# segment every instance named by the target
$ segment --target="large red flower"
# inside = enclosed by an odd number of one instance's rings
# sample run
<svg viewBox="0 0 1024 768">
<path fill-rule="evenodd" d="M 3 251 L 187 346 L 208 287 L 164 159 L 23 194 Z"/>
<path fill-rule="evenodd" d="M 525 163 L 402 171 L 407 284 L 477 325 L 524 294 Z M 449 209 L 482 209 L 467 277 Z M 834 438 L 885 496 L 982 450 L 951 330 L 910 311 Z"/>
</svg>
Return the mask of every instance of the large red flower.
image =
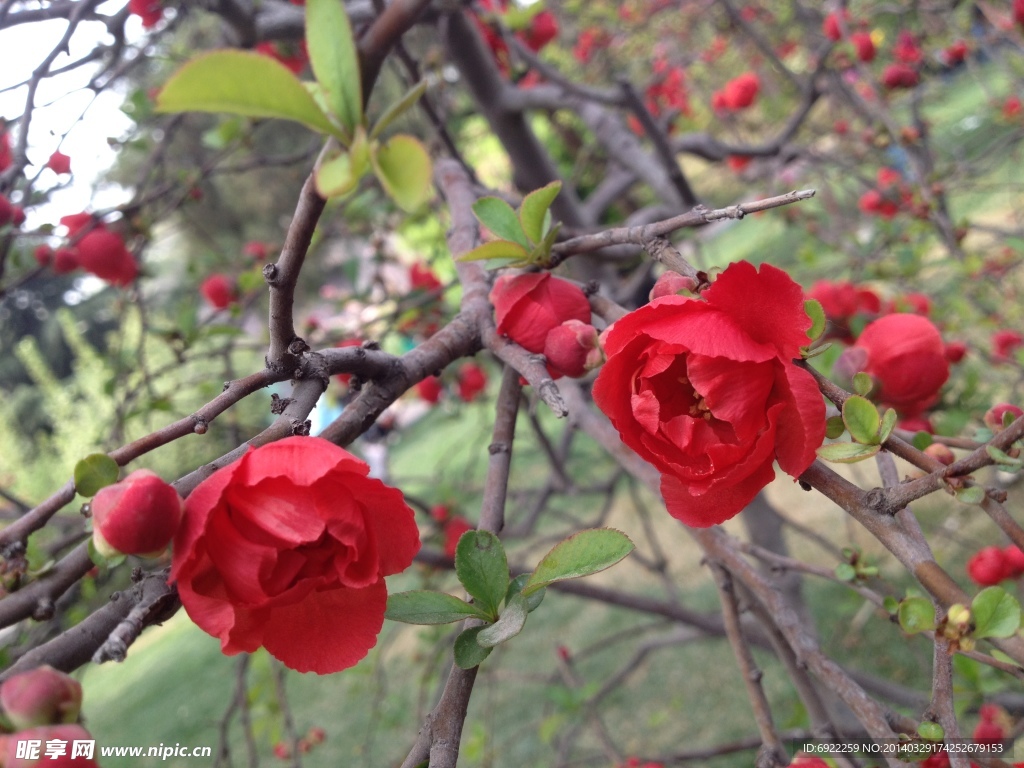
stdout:
<svg viewBox="0 0 1024 768">
<path fill-rule="evenodd" d="M 933 323 L 920 315 L 898 313 L 885 316 L 869 324 L 858 339 L 853 349 L 866 351 L 866 360 L 859 368 L 874 377 L 879 383 L 878 400 L 893 407 L 902 415 L 907 416 L 918 414 L 933 405 L 938 398 L 938 392 L 949 376 L 949 364 L 945 354 L 945 346 L 940 333 Z"/>
<path fill-rule="evenodd" d="M 662 472 L 662 491 L 669 513 L 690 526 L 705 527 L 723 522 L 738 513 L 774 477 L 773 462 L 795 477 L 811 464 L 825 433 L 824 402 L 811 375 L 792 363 L 808 340 L 809 318 L 804 312 L 802 289 L 784 272 L 766 264 L 759 271 L 744 261 L 727 268 L 700 300 L 675 295 L 662 297 L 617 321 L 608 331 L 604 343 L 608 359 L 593 386 L 594 399 L 620 433 L 623 442 Z"/>
<path fill-rule="evenodd" d="M 420 545 L 412 510 L 405 503 L 401 493 L 368 476 L 368 465 L 342 449 L 318 437 L 291 437 L 250 451 L 200 484 L 187 499 L 184 518 L 175 540 L 171 574 L 188 615 L 203 630 L 220 639 L 224 653 L 253 652 L 261 646 L 292 669 L 327 674 L 353 666 L 373 647 L 383 622 L 387 593 L 383 577 L 407 569 Z"/>
</svg>

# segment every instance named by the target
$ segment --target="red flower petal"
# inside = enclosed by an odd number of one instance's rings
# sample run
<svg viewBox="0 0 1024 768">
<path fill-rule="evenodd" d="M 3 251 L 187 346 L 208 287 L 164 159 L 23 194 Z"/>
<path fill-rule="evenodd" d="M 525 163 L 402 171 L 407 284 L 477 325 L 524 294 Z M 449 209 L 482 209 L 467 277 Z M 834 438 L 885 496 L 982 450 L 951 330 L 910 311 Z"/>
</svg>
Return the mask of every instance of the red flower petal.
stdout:
<svg viewBox="0 0 1024 768">
<path fill-rule="evenodd" d="M 178 578 L 180 572 L 193 558 L 199 539 L 204 536 L 207 522 L 211 514 L 220 504 L 224 491 L 234 480 L 240 465 L 239 461 L 234 463 L 216 472 L 198 485 L 186 499 L 182 521 L 174 540 L 173 560 L 169 578 L 172 582 Z"/>
<path fill-rule="evenodd" d="M 364 518 L 367 530 L 375 536 L 379 546 L 380 573 L 384 576 L 400 573 L 410 566 L 421 545 L 416 528 L 409 525 L 409 519 L 414 515 L 405 502 L 402 493 L 371 477 L 360 488 L 359 501 L 366 511 Z"/>
<path fill-rule="evenodd" d="M 784 406 L 777 425 L 776 452 L 780 468 L 795 478 L 804 472 L 816 458 L 816 450 L 823 442 L 825 435 L 825 405 L 814 378 L 810 373 L 790 364 L 782 364 L 782 373 L 776 380 Z"/>
<path fill-rule="evenodd" d="M 679 478 L 666 474 L 662 475 L 661 491 L 668 511 L 673 517 L 692 527 L 703 528 L 722 523 L 736 515 L 756 496 L 759 491 L 774 479 L 774 473 L 771 462 L 765 462 L 752 474 L 743 480 L 733 485 L 722 487 L 716 485 L 711 491 L 695 496 Z"/>
<path fill-rule="evenodd" d="M 263 446 L 257 451 L 251 451 L 242 457 L 242 466 L 237 482 L 250 485 L 269 477 L 286 477 L 292 485 L 308 486 L 332 472 L 338 467 L 364 476 L 368 475 L 369 469 L 367 464 L 341 448 L 323 439 L 312 439 L 301 436 L 293 436 Z"/>
<path fill-rule="evenodd" d="M 382 580 L 364 589 L 336 589 L 313 592 L 303 601 L 274 609 L 264 627 L 262 643 L 271 654 L 290 668 L 300 672 L 332 673 L 352 666 L 365 657 L 375 643 L 383 623 L 387 594 L 385 584 Z"/>
</svg>

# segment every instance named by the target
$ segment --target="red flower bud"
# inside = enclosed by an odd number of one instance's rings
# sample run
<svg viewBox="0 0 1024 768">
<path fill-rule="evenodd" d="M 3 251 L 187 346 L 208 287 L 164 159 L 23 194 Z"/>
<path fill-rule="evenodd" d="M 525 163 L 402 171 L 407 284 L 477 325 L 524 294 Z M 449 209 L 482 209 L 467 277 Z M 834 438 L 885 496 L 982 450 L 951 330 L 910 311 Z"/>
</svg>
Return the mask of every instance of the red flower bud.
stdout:
<svg viewBox="0 0 1024 768">
<path fill-rule="evenodd" d="M 910 65 L 906 64 L 895 63 L 887 66 L 882 75 L 882 83 L 886 89 L 892 90 L 900 88 L 912 88 L 919 84 L 920 77 L 918 71 Z"/>
<path fill-rule="evenodd" d="M 544 272 L 519 275 L 503 275 L 498 278 L 490 294 L 490 299 L 494 305 L 498 333 L 507 336 L 529 352 L 542 353 L 547 336 L 553 329 L 567 320 L 575 319 L 585 323 L 590 321 L 591 314 L 589 302 L 580 288 L 573 284 Z"/>
<path fill-rule="evenodd" d="M 76 250 L 68 248 L 60 248 L 54 253 L 53 258 L 52 269 L 55 274 L 60 275 L 69 273 L 79 268 L 78 254 Z"/>
<path fill-rule="evenodd" d="M 55 151 L 50 157 L 46 165 L 57 174 L 67 174 L 71 173 L 71 158 L 59 151 Z"/>
<path fill-rule="evenodd" d="M 1024 336 L 1015 331 L 1009 330 L 1002 330 L 994 333 L 991 338 L 992 348 L 992 358 L 999 362 L 1009 362 L 1011 353 L 1024 344 Z"/>
<path fill-rule="evenodd" d="M 948 466 L 954 462 L 956 458 L 951 449 L 947 446 L 941 443 L 933 442 L 924 449 L 924 453 L 939 461 L 943 464 Z"/>
<path fill-rule="evenodd" d="M 243 255 L 247 256 L 254 261 L 266 261 L 271 248 L 267 243 L 259 241 L 250 241 L 245 243 L 242 249 Z"/>
<path fill-rule="evenodd" d="M 444 530 L 444 552 L 446 556 L 454 558 L 458 542 L 463 534 L 474 529 L 463 517 L 455 516 L 445 523 Z"/>
<path fill-rule="evenodd" d="M 76 248 L 78 255 L 79 266 L 98 277 L 114 285 L 123 287 L 132 283 L 138 275 L 138 266 L 134 258 L 126 247 L 122 238 L 118 235 L 105 229 L 94 229 L 83 236 L 78 242 Z"/>
<path fill-rule="evenodd" d="M 0 685 L 0 703 L 7 718 L 17 731 L 40 726 L 75 722 L 78 717 L 82 700 L 82 687 L 76 680 L 49 666 L 45 665 L 13 676 Z"/>
<path fill-rule="evenodd" d="M 43 267 L 47 267 L 53 262 L 54 254 L 53 249 L 49 246 L 41 243 L 34 251 L 34 258 L 39 265 Z"/>
<path fill-rule="evenodd" d="M 564 375 L 571 377 L 578 377 L 601 363 L 601 355 L 598 343 L 598 333 L 594 327 L 578 320 L 569 320 L 555 328 L 548 334 L 544 348 L 544 354 L 547 359 L 549 370 L 554 378 Z"/>
<path fill-rule="evenodd" d="M 983 418 L 984 423 L 995 433 L 1002 431 L 1006 425 L 1007 414 L 1011 415 L 1010 422 L 1024 415 L 1024 410 L 1014 405 L 1006 403 L 1000 403 L 991 407 L 985 414 Z"/>
<path fill-rule="evenodd" d="M 651 301 L 665 296 L 689 293 L 695 292 L 698 285 L 697 281 L 691 277 L 687 277 L 673 271 L 667 271 L 659 276 L 649 295 Z"/>
<path fill-rule="evenodd" d="M 320 727 L 313 727 L 309 729 L 306 738 L 312 744 L 317 744 L 321 743 L 325 740 L 326 736 L 325 730 Z"/>
<path fill-rule="evenodd" d="M 236 290 L 233 281 L 227 276 L 221 273 L 215 273 L 204 280 L 200 287 L 200 291 L 205 299 L 214 309 L 221 310 L 225 309 L 236 301 Z"/>
<path fill-rule="evenodd" d="M 102 538 L 97 544 L 105 543 L 118 552 L 126 554 L 144 555 L 161 551 L 172 541 L 181 521 L 183 503 L 176 490 L 151 471 L 143 469 L 131 473 L 122 481 L 102 489 L 96 495 L 91 504 L 95 532 Z"/>
<path fill-rule="evenodd" d="M 549 11 L 545 10 L 540 12 L 533 18 L 530 26 L 525 35 L 524 41 L 531 50 L 536 52 L 540 50 L 557 37 L 559 31 L 559 27 L 556 17 Z"/>
<path fill-rule="evenodd" d="M 484 370 L 474 363 L 465 363 L 460 368 L 458 374 L 458 390 L 459 398 L 464 402 L 472 402 L 486 387 L 487 378 Z"/>
<path fill-rule="evenodd" d="M 967 573 L 973 581 L 980 586 L 984 587 L 997 585 L 1010 576 L 1010 566 L 1003 551 L 994 545 L 982 549 L 971 558 L 967 565 Z"/>
<path fill-rule="evenodd" d="M 945 352 L 947 360 L 953 364 L 961 362 L 965 356 L 968 350 L 966 343 L 957 341 L 949 342 L 945 345 Z"/>
<path fill-rule="evenodd" d="M 1002 727 L 995 722 L 988 720 L 983 720 L 976 726 L 972 737 L 975 742 L 984 743 L 997 743 L 1001 741 L 1005 738 L 1005 733 Z"/>
<path fill-rule="evenodd" d="M 965 60 L 969 50 L 967 43 L 962 40 L 958 40 L 949 46 L 942 52 L 941 57 L 942 61 L 948 66 L 954 66 L 961 63 Z"/>
<path fill-rule="evenodd" d="M 850 41 L 856 49 L 856 54 L 859 60 L 866 63 L 871 62 L 875 58 L 876 50 L 870 34 L 865 32 L 857 32 L 850 35 Z"/>
<path fill-rule="evenodd" d="M 912 34 L 904 30 L 898 34 L 896 43 L 893 48 L 893 55 L 896 60 L 904 64 L 915 64 L 921 61 L 923 54 Z"/>
<path fill-rule="evenodd" d="M 1004 558 L 1010 578 L 1018 578 L 1024 574 L 1024 552 L 1018 547 L 1014 545 L 1009 545 L 1003 549 Z"/>
<path fill-rule="evenodd" d="M 129 13 L 139 16 L 142 22 L 143 27 L 148 29 L 156 25 L 162 18 L 163 12 L 161 0 L 130 0 L 129 5 Z"/>
<path fill-rule="evenodd" d="M 451 517 L 451 512 L 448 506 L 444 504 L 438 504 L 431 507 L 429 512 L 430 516 L 435 522 L 444 523 Z"/>
<path fill-rule="evenodd" d="M 61 217 L 60 224 L 67 228 L 68 232 L 68 238 L 73 237 L 85 229 L 92 226 L 94 222 L 92 214 L 85 212 Z M 103 226 L 100 222 L 97 226 L 101 228 Z"/>
<path fill-rule="evenodd" d="M 757 74 L 752 72 L 747 72 L 731 80 L 719 91 L 714 94 L 713 101 L 713 106 L 716 110 L 735 111 L 750 107 L 756 100 L 760 87 L 760 80 Z"/>
<path fill-rule="evenodd" d="M 411 267 L 409 271 L 411 286 L 415 291 L 417 289 L 426 292 L 431 292 L 440 289 L 443 285 L 441 281 L 428 265 L 418 262 Z"/>
<path fill-rule="evenodd" d="M 832 12 L 827 15 L 824 20 L 822 26 L 822 32 L 829 40 L 838 41 L 842 38 L 842 32 L 840 28 L 840 17 L 839 12 Z M 843 9 L 842 14 L 842 19 L 848 26 L 850 18 L 849 10 Z"/>
</svg>

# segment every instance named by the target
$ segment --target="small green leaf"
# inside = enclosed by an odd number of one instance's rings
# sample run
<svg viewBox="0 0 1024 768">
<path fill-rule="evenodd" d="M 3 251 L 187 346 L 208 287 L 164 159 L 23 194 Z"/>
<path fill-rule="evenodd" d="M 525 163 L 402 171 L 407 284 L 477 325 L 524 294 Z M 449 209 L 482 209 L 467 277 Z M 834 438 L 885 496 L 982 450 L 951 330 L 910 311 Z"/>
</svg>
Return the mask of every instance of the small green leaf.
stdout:
<svg viewBox="0 0 1024 768">
<path fill-rule="evenodd" d="M 119 475 L 119 467 L 115 461 L 105 454 L 97 453 L 92 454 L 77 462 L 74 469 L 74 482 L 77 493 L 85 497 L 92 497 L 102 488 L 117 482 Z"/>
<path fill-rule="evenodd" d="M 336 156 L 324 161 L 316 171 L 315 182 L 317 193 L 325 199 L 343 196 L 349 194 L 357 187 L 359 179 L 353 171 L 351 159 L 348 152 L 342 152 Z"/>
<path fill-rule="evenodd" d="M 879 433 L 879 442 L 884 443 L 890 436 L 897 422 L 897 413 L 894 409 L 890 408 L 885 411 L 882 417 Z"/>
<path fill-rule="evenodd" d="M 977 639 L 989 637 L 1000 638 L 1010 637 L 1017 632 L 1021 623 L 1021 606 L 1014 597 L 1000 587 L 993 586 L 983 590 L 976 595 L 971 605 L 975 629 L 972 635 Z"/>
<path fill-rule="evenodd" d="M 829 462 L 838 463 L 855 463 L 870 458 L 879 452 L 881 446 L 875 445 L 867 445 L 856 443 L 835 443 L 819 447 L 816 452 L 819 458 Z"/>
<path fill-rule="evenodd" d="M 319 133 L 337 135 L 338 131 L 301 82 L 287 67 L 270 57 L 249 51 L 225 50 L 201 55 L 188 62 L 169 79 L 157 97 L 157 112 L 224 112 L 252 117 L 289 119 L 303 124 Z"/>
<path fill-rule="evenodd" d="M 917 729 L 918 736 L 927 741 L 940 742 L 944 739 L 945 732 L 942 726 L 935 722 L 926 720 L 921 722 Z"/>
<path fill-rule="evenodd" d="M 517 243 L 505 240 L 496 240 L 485 243 L 458 257 L 456 261 L 467 261 L 501 259 L 507 259 L 526 260 L 529 254 L 526 249 Z"/>
<path fill-rule="evenodd" d="M 962 503 L 970 505 L 978 505 L 982 504 L 986 496 L 985 490 L 981 487 L 977 486 L 971 486 L 959 489 L 955 493 L 955 498 Z"/>
<path fill-rule="evenodd" d="M 108 556 L 99 551 L 96 546 L 94 539 L 91 536 L 88 541 L 88 551 L 90 558 L 94 565 L 110 569 L 121 565 L 128 557 L 123 554 L 117 554 Z"/>
<path fill-rule="evenodd" d="M 915 448 L 922 451 L 930 445 L 931 445 L 934 440 L 931 434 L 923 430 L 915 433 L 911 441 Z"/>
<path fill-rule="evenodd" d="M 853 379 L 854 390 L 857 395 L 865 396 L 870 393 L 874 385 L 872 378 L 867 374 L 863 372 L 858 372 Z"/>
<path fill-rule="evenodd" d="M 899 604 L 898 615 L 899 623 L 904 632 L 911 634 L 928 631 L 935 629 L 935 611 L 933 603 L 928 598 L 918 597 L 912 597 L 904 600 Z"/>
<path fill-rule="evenodd" d="M 833 342 L 828 342 L 812 349 L 808 346 L 800 347 L 801 355 L 804 359 L 811 359 L 824 354 L 833 348 Z"/>
<path fill-rule="evenodd" d="M 539 265 L 545 267 L 549 266 L 551 249 L 556 239 L 560 229 L 560 223 L 549 230 L 539 244 L 535 246 L 528 257 L 528 262 L 533 265 Z"/>
<path fill-rule="evenodd" d="M 398 101 L 391 105 L 384 113 L 373 127 L 368 137 L 372 140 L 376 138 L 393 122 L 412 107 L 423 95 L 427 89 L 427 80 L 421 80 Z"/>
<path fill-rule="evenodd" d="M 855 580 L 857 576 L 856 570 L 850 563 L 842 563 L 835 567 L 834 573 L 837 579 L 847 582 L 851 582 Z"/>
<path fill-rule="evenodd" d="M 1014 458 L 994 446 L 986 445 L 986 451 L 991 458 L 1000 465 L 1000 468 L 1009 468 L 1011 471 L 1019 469 L 1024 465 L 1024 461 L 1020 458 Z"/>
<path fill-rule="evenodd" d="M 883 608 L 890 614 L 896 614 L 899 609 L 899 601 L 895 597 L 887 596 L 883 600 Z"/>
<path fill-rule="evenodd" d="M 843 435 L 846 430 L 846 426 L 843 420 L 842 416 L 837 415 L 829 418 L 826 421 L 826 437 L 830 439 L 835 439 Z"/>
<path fill-rule="evenodd" d="M 812 322 L 811 328 L 807 331 L 807 336 L 812 342 L 818 339 L 824 332 L 826 325 L 826 316 L 823 308 L 819 301 L 813 299 L 809 299 L 804 302 L 805 312 Z"/>
<path fill-rule="evenodd" d="M 401 209 L 407 212 L 413 212 L 431 197 L 432 189 L 432 163 L 429 155 L 423 145 L 414 137 L 406 135 L 395 135 L 372 153 L 373 166 L 378 178 L 389 195 Z"/>
<path fill-rule="evenodd" d="M 519 209 L 519 219 L 524 233 L 531 243 L 540 243 L 544 236 L 544 229 L 545 217 L 551 205 L 559 193 L 562 187 L 562 181 L 554 181 L 541 188 L 530 193 L 524 197 Z"/>
<path fill-rule="evenodd" d="M 558 581 L 586 576 L 606 569 L 623 559 L 635 548 L 631 540 L 623 533 L 614 529 L 604 528 L 580 531 L 557 544 L 545 555 L 523 589 L 523 594 L 527 596 L 541 588 Z"/>
<path fill-rule="evenodd" d="M 528 613 L 526 600 L 522 594 L 517 594 L 511 599 L 502 612 L 497 622 L 481 631 L 476 638 L 477 643 L 483 648 L 491 648 L 512 638 L 520 633 L 525 625 Z"/>
<path fill-rule="evenodd" d="M 498 607 L 506 594 L 510 580 L 506 556 L 500 540 L 492 533 L 485 531 L 470 531 L 462 535 L 457 545 L 455 559 L 456 575 L 467 591 L 476 601 L 480 610 L 491 619 L 498 617 Z"/>
<path fill-rule="evenodd" d="M 475 202 L 472 207 L 475 215 L 482 224 L 499 238 L 517 243 L 526 249 L 532 247 L 524 232 L 518 216 L 513 208 L 505 201 L 496 197 L 483 197 Z"/>
<path fill-rule="evenodd" d="M 482 647 L 477 641 L 478 636 L 486 627 L 474 627 L 464 631 L 459 635 L 454 644 L 454 657 L 456 665 L 462 669 L 467 670 L 477 666 L 490 655 L 492 647 Z"/>
<path fill-rule="evenodd" d="M 511 580 L 505 599 L 506 604 L 517 594 L 521 593 L 530 578 L 530 574 L 520 574 Z M 546 593 L 546 589 L 542 588 L 526 596 L 526 603 L 528 612 L 533 612 L 541 603 Z"/>
<path fill-rule="evenodd" d="M 324 89 L 332 111 L 351 136 L 357 125 L 361 125 L 363 114 L 361 76 L 356 47 L 350 23 L 341 0 L 306 0 L 306 42 L 312 68 L 317 80 Z"/>
<path fill-rule="evenodd" d="M 467 618 L 488 618 L 479 609 L 454 596 L 444 593 L 424 590 L 404 592 L 388 595 L 385 618 L 405 623 L 422 625 L 445 624 L 463 620 Z"/>
<path fill-rule="evenodd" d="M 857 442 L 868 445 L 877 445 L 879 438 L 880 418 L 876 407 L 864 397 L 854 395 L 848 398 L 843 404 L 842 413 L 843 420 L 852 438 Z"/>
</svg>

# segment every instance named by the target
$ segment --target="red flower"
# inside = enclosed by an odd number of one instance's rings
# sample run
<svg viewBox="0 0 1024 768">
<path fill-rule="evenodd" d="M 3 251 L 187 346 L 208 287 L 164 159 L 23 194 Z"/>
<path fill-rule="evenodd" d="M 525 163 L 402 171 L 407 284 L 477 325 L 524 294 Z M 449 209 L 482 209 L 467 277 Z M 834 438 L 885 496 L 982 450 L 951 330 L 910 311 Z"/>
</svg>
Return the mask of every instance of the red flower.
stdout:
<svg viewBox="0 0 1024 768">
<path fill-rule="evenodd" d="M 412 510 L 405 504 L 401 492 L 367 476 L 369 466 L 344 450 L 318 437 L 292 437 L 254 449 L 202 482 L 186 500 L 185 515 L 174 544 L 171 579 L 177 581 L 181 602 L 196 625 L 221 640 L 223 653 L 252 652 L 262 646 L 291 669 L 328 674 L 353 666 L 372 648 L 383 623 L 387 592 L 383 577 L 407 569 L 420 545 Z"/>
<path fill-rule="evenodd" d="M 138 275 L 138 265 L 120 236 L 108 230 L 98 228 L 88 232 L 78 242 L 75 248 L 77 252 L 79 265 L 85 270 L 114 285 L 123 287 L 132 283 Z"/>
<path fill-rule="evenodd" d="M 1005 733 L 1002 727 L 997 723 L 990 720 L 982 720 L 977 725 L 972 735 L 973 741 L 981 743 L 997 743 L 1001 741 L 1005 738 Z"/>
<path fill-rule="evenodd" d="M 872 189 L 865 192 L 861 197 L 858 204 L 860 210 L 865 213 L 877 215 L 887 219 L 893 218 L 899 211 L 899 207 L 898 203 L 887 197 L 882 192 Z"/>
<path fill-rule="evenodd" d="M 270 41 L 257 44 L 254 49 L 258 53 L 271 57 L 281 63 L 296 75 L 302 72 L 309 60 L 304 39 L 298 43 Z"/>
<path fill-rule="evenodd" d="M 69 238 L 73 237 L 80 232 L 93 225 L 94 221 L 92 214 L 83 211 L 82 213 L 67 215 L 60 219 L 60 224 L 67 228 Z M 102 223 L 96 226 L 102 227 Z"/>
<path fill-rule="evenodd" d="M 977 584 L 983 587 L 997 585 L 1010 576 L 1010 566 L 1002 550 L 994 546 L 989 546 L 980 550 L 968 561 L 967 568 L 968 575 Z"/>
<path fill-rule="evenodd" d="M 55 151 L 50 157 L 46 165 L 57 174 L 67 174 L 71 173 L 71 158 L 59 151 Z"/>
<path fill-rule="evenodd" d="M 748 155 L 729 155 L 726 159 L 727 164 L 731 170 L 738 173 L 747 168 L 752 161 L 752 157 Z"/>
<path fill-rule="evenodd" d="M 150 28 L 156 25 L 162 18 L 163 12 L 161 0 L 129 0 L 129 12 L 140 17 L 144 28 Z"/>
<path fill-rule="evenodd" d="M 247 256 L 254 261 L 266 261 L 271 249 L 268 243 L 260 241 L 249 241 L 243 245 L 242 251 L 243 255 Z"/>
<path fill-rule="evenodd" d="M 1024 345 L 1024 336 L 1015 331 L 1009 330 L 1002 330 L 994 333 L 991 338 L 992 348 L 992 358 L 997 361 L 1002 362 L 1009 362 L 1011 354 L 1018 348 Z"/>
<path fill-rule="evenodd" d="M 182 513 L 182 501 L 175 489 L 151 471 L 143 469 L 131 473 L 123 481 L 104 487 L 96 494 L 91 503 L 97 547 L 106 554 L 118 553 L 143 555 L 160 552 L 170 543 L 178 529 Z"/>
<path fill-rule="evenodd" d="M 900 88 L 912 88 L 919 84 L 920 77 L 918 71 L 914 68 L 906 64 L 896 63 L 887 66 L 882 75 L 882 83 L 887 89 L 892 90 Z"/>
<path fill-rule="evenodd" d="M 822 32 L 829 40 L 838 41 L 842 38 L 842 32 L 840 28 L 840 17 L 839 12 L 832 12 L 827 15 L 823 21 L 822 28 Z M 848 27 L 850 18 L 849 10 L 843 9 L 842 14 L 842 20 Z"/>
<path fill-rule="evenodd" d="M 923 54 L 912 34 L 904 30 L 900 32 L 894 45 L 893 50 L 893 55 L 896 60 L 904 64 L 915 64 L 921 61 Z"/>
<path fill-rule="evenodd" d="M 949 377 L 949 365 L 945 355 L 945 347 L 938 329 L 927 318 L 909 314 L 892 314 L 878 319 L 867 326 L 852 349 L 867 353 L 862 370 L 874 377 L 879 383 L 878 399 L 883 403 L 891 406 L 904 415 L 913 415 L 925 410 L 937 401 L 939 389 Z"/>
<path fill-rule="evenodd" d="M 965 60 L 969 50 L 967 43 L 962 40 L 958 40 L 950 45 L 942 52 L 941 57 L 944 63 L 948 66 L 953 66 L 961 63 Z"/>
<path fill-rule="evenodd" d="M 440 399 L 443 392 L 443 388 L 439 378 L 435 376 L 431 376 L 421 380 L 415 385 L 416 391 L 420 398 L 429 403 L 436 404 Z"/>
<path fill-rule="evenodd" d="M 589 63 L 593 55 L 594 49 L 607 46 L 607 33 L 602 29 L 595 27 L 588 27 L 580 33 L 573 50 L 573 55 L 577 61 L 584 64 Z"/>
<path fill-rule="evenodd" d="M 234 283 L 227 275 L 220 273 L 215 273 L 206 278 L 200 286 L 200 291 L 207 303 L 217 310 L 223 310 L 230 306 L 236 299 L 236 291 Z"/>
<path fill-rule="evenodd" d="M 967 343 L 956 341 L 946 343 L 945 348 L 946 359 L 952 364 L 956 364 L 962 361 L 968 351 Z"/>
<path fill-rule="evenodd" d="M 458 372 L 458 390 L 459 398 L 464 402 L 472 402 L 486 387 L 487 379 L 485 371 L 474 363 L 468 362 L 461 366 Z"/>
<path fill-rule="evenodd" d="M 45 244 L 41 244 L 34 249 L 33 256 L 39 266 L 44 267 L 50 266 L 53 263 L 54 255 L 53 249 L 49 246 Z"/>
<path fill-rule="evenodd" d="M 535 52 L 539 51 L 558 36 L 559 26 L 556 18 L 550 11 L 544 10 L 533 17 L 529 28 L 523 37 L 526 46 Z"/>
<path fill-rule="evenodd" d="M 1009 545 L 1003 549 L 1004 559 L 1007 569 L 1010 578 L 1018 578 L 1024 574 L 1024 552 L 1018 547 L 1014 545 Z"/>
<path fill-rule="evenodd" d="M 859 60 L 866 63 L 874 60 L 876 52 L 876 50 L 870 34 L 865 32 L 857 32 L 850 35 L 850 41 L 856 49 L 856 54 Z"/>
<path fill-rule="evenodd" d="M 441 281 L 428 265 L 418 262 L 413 265 L 409 271 L 410 280 L 412 288 L 428 292 L 439 290 L 443 285 Z"/>
<path fill-rule="evenodd" d="M 53 255 L 52 269 L 55 275 L 67 274 L 79 268 L 78 255 L 75 250 L 67 248 L 58 248 Z"/>
<path fill-rule="evenodd" d="M 735 111 L 750 107 L 756 99 L 760 88 L 760 80 L 756 73 L 747 72 L 730 81 L 719 91 L 713 95 L 713 107 L 718 110 Z"/>
<path fill-rule="evenodd" d="M 1002 114 L 1005 119 L 1009 120 L 1020 114 L 1022 110 L 1022 102 L 1020 98 L 1016 96 L 1007 97 L 1002 106 Z"/>
<path fill-rule="evenodd" d="M 456 516 L 449 519 L 444 525 L 443 531 L 444 537 L 444 552 L 447 557 L 454 558 L 458 542 L 462 535 L 468 531 L 473 530 L 473 526 L 461 516 Z"/>
<path fill-rule="evenodd" d="M 849 328 L 850 321 L 856 316 L 863 314 L 877 315 L 881 308 L 881 302 L 877 294 L 870 289 L 858 287 L 848 281 L 833 281 L 822 280 L 816 282 L 807 294 L 808 298 L 817 300 L 821 305 L 828 319 L 835 327 L 833 335 L 839 338 L 852 338 Z"/>
<path fill-rule="evenodd" d="M 591 316 L 590 305 L 582 290 L 573 284 L 545 273 L 532 273 L 521 275 L 501 275 L 490 292 L 490 301 L 494 304 L 498 333 L 510 338 L 526 350 L 538 354 L 543 353 L 547 336 L 553 329 L 567 320 L 575 319 L 588 324 Z"/>
<path fill-rule="evenodd" d="M 803 309 L 804 294 L 785 272 L 766 264 L 758 271 L 749 263 L 739 262 L 726 269 L 700 300 L 676 296 L 660 298 L 617 321 L 605 334 L 604 345 L 608 359 L 593 387 L 594 400 L 609 417 L 625 443 L 662 472 L 662 491 L 669 513 L 689 525 L 707 528 L 737 514 L 774 476 L 772 465 L 776 458 L 784 471 L 796 477 L 810 465 L 824 436 L 824 404 L 812 377 L 792 363 L 808 340 L 810 321 Z"/>
</svg>

